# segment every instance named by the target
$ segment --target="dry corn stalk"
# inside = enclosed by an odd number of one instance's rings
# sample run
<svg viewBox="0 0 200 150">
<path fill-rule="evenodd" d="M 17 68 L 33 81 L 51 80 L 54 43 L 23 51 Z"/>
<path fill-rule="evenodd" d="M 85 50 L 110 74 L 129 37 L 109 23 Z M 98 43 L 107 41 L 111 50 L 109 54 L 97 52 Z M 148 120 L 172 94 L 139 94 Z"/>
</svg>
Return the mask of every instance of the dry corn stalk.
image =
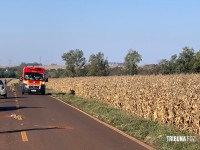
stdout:
<svg viewBox="0 0 200 150">
<path fill-rule="evenodd" d="M 165 76 L 161 75 L 155 76 L 154 75 L 148 76 L 123 76 L 101 77 L 91 77 L 69 78 L 50 79 L 48 85 L 47 83 L 48 88 L 51 88 L 59 92 L 69 93 L 71 89 L 74 90 L 76 95 L 86 98 L 93 99 L 97 99 L 108 103 L 116 107 L 123 109 L 136 116 L 145 118 L 151 120 L 155 121 L 161 124 L 167 124 L 172 125 L 182 130 L 188 130 L 196 134 L 200 134 L 200 83 L 199 81 L 200 75 L 196 74 L 190 75 L 171 75 Z"/>
</svg>

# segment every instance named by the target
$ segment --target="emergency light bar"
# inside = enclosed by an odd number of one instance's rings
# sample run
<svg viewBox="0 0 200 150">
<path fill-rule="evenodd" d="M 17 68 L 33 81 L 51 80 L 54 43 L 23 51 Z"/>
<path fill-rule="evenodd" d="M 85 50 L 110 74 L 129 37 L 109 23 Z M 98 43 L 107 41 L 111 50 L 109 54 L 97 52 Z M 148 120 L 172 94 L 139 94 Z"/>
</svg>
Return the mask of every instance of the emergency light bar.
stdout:
<svg viewBox="0 0 200 150">
<path fill-rule="evenodd" d="M 31 69 L 29 70 L 41 71 L 43 69 L 39 68 L 32 67 L 28 69 Z"/>
</svg>

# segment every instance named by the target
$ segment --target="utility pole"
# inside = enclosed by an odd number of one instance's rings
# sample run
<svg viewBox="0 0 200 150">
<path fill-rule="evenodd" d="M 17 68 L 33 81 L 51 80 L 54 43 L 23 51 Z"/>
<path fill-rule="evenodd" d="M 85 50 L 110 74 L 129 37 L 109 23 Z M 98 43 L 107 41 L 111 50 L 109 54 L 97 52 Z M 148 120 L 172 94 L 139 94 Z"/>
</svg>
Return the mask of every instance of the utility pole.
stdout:
<svg viewBox="0 0 200 150">
<path fill-rule="evenodd" d="M 13 60 L 9 59 L 9 67 L 11 67 L 12 61 Z"/>
<path fill-rule="evenodd" d="M 41 63 L 42 60 L 40 56 L 39 61 L 40 59 L 40 65 L 42 65 L 42 61 Z"/>
</svg>

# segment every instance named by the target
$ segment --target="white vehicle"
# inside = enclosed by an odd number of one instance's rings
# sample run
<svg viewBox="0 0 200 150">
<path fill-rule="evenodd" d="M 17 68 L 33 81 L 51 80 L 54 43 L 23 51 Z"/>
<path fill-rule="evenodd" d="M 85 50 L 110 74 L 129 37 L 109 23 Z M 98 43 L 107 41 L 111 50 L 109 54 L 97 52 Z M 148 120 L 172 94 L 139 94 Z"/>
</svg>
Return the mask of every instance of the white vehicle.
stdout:
<svg viewBox="0 0 200 150">
<path fill-rule="evenodd" d="M 4 81 L 0 79 L 0 96 L 4 96 L 2 97 L 7 98 L 7 90 L 6 85 Z"/>
</svg>

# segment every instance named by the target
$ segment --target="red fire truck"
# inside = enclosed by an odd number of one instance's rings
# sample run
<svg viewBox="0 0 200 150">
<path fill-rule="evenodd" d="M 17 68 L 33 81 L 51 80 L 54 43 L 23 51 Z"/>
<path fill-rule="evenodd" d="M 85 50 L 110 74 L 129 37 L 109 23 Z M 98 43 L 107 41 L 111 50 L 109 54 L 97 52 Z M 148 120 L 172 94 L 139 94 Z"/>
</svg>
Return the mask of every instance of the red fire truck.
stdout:
<svg viewBox="0 0 200 150">
<path fill-rule="evenodd" d="M 45 73 L 45 69 L 40 67 L 30 66 L 26 66 L 28 67 L 24 67 L 23 70 L 21 79 L 22 83 L 22 94 L 27 93 L 42 93 L 40 94 L 45 95 L 45 91 L 46 87 L 45 82 L 48 82 L 48 78 L 46 78 Z"/>
</svg>

